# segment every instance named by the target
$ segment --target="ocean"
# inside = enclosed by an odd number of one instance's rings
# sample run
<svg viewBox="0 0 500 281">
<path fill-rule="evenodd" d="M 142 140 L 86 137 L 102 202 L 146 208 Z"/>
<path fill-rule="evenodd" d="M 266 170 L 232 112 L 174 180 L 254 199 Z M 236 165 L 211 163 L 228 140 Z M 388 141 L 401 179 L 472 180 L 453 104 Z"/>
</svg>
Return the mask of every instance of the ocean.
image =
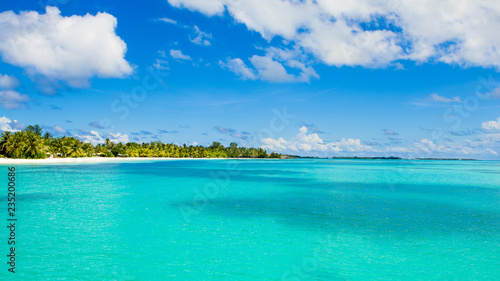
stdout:
<svg viewBox="0 0 500 281">
<path fill-rule="evenodd" d="M 15 273 L 9 272 L 9 229 L 4 226 L 0 232 L 1 280 L 330 280 L 500 280 L 500 161 L 355 160 L 327 159 L 265 160 L 171 160 L 156 161 L 152 160 L 109 163 L 9 165 L 16 167 L 15 246 Z M 8 226 L 7 197 L 8 165 L 1 165 L 5 186 L 0 194 L 3 225 Z"/>
</svg>

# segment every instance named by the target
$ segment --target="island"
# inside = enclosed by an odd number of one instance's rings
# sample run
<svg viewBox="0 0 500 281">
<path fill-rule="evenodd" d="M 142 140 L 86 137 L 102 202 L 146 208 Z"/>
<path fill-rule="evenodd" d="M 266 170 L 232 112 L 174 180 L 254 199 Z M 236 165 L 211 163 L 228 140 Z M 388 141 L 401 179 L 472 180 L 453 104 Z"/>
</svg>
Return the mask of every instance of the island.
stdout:
<svg viewBox="0 0 500 281">
<path fill-rule="evenodd" d="M 200 145 L 179 145 L 171 143 L 163 143 L 161 140 L 141 143 L 132 142 L 122 143 L 115 143 L 107 139 L 101 144 L 92 145 L 90 142 L 84 142 L 74 137 L 63 136 L 61 137 L 55 137 L 49 133 L 43 133 L 42 128 L 38 125 L 30 125 L 21 131 L 13 132 L 7 131 L 3 132 L 0 138 L 0 158 L 28 159 L 65 158 L 96 157 L 149 157 L 172 158 L 265 158 L 284 159 L 288 156 L 273 152 L 269 153 L 264 148 L 253 148 L 239 147 L 236 143 L 232 142 L 227 148 L 219 142 L 214 142 L 209 146 L 205 147 Z"/>
</svg>

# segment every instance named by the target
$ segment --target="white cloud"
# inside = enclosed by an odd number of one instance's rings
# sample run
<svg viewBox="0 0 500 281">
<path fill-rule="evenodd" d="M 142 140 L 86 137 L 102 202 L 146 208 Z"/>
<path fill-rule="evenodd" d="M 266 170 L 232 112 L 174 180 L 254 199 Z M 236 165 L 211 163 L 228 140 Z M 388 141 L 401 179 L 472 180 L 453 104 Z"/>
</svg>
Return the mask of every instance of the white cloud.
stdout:
<svg viewBox="0 0 500 281">
<path fill-rule="evenodd" d="M 195 32 L 194 38 L 191 38 L 191 36 L 189 36 L 189 40 L 195 44 L 203 46 L 207 46 L 211 45 L 210 41 L 208 40 L 212 38 L 212 34 L 201 31 L 199 27 L 195 25 L 193 26 L 186 25 L 179 23 L 176 21 L 169 18 L 159 18 L 155 20 L 158 21 L 166 23 L 173 24 L 179 27 L 191 30 Z"/>
<path fill-rule="evenodd" d="M 156 61 L 153 65 L 153 67 L 159 70 L 166 70 L 171 69 L 166 65 L 168 65 L 168 61 L 160 59 L 156 59 Z"/>
<path fill-rule="evenodd" d="M 91 132 L 84 132 L 84 134 L 78 135 L 77 136 L 78 138 L 84 142 L 87 142 L 92 144 L 93 145 L 105 143 L 105 138 L 101 136 L 100 135 L 97 131 L 93 130 L 89 131 Z M 112 133 L 108 133 L 108 137 L 110 141 L 116 143 L 121 143 L 119 142 L 125 143 L 129 142 L 129 138 L 127 134 L 119 133 L 114 134 Z"/>
<path fill-rule="evenodd" d="M 500 6 L 496 0 L 427 0 L 424 6 L 420 0 L 397 1 L 367 0 L 336 1 L 324 0 L 313 1 L 277 0 L 242 0 L 238 1 L 220 0 L 168 0 L 172 6 L 197 11 L 209 16 L 223 15 L 225 10 L 238 22 L 244 24 L 250 30 L 260 33 L 262 37 L 268 40 L 278 36 L 296 44 L 303 51 L 313 55 L 325 64 L 340 66 L 347 65 L 351 66 L 382 67 L 398 60 L 410 60 L 418 62 L 436 61 L 467 66 L 500 67 L 500 36 L 493 36 L 500 28 Z M 374 28 L 364 28 L 364 24 L 368 24 Z"/>
<path fill-rule="evenodd" d="M 500 99 L 500 87 L 496 88 L 492 91 L 492 92 L 488 94 L 490 99 Z"/>
<path fill-rule="evenodd" d="M 89 142 L 95 145 L 99 143 L 101 143 L 101 144 L 105 142 L 105 138 L 102 137 L 97 131 L 93 130 L 91 130 L 91 131 L 81 135 L 77 135 L 78 138 L 85 142 Z M 129 138 L 127 134 L 119 133 L 114 134 L 112 133 L 108 133 L 108 137 L 110 141 L 116 143 L 121 143 L 119 142 L 125 143 L 129 142 Z"/>
<path fill-rule="evenodd" d="M 127 134 L 120 133 L 112 134 L 114 133 L 109 133 L 110 137 L 109 137 L 112 142 L 118 143 L 120 142 L 125 143 L 129 142 L 129 138 Z"/>
<path fill-rule="evenodd" d="M 500 130 L 500 117 L 495 120 L 483 122 L 482 124 L 482 128 L 486 130 Z"/>
<path fill-rule="evenodd" d="M 54 127 L 52 128 L 55 132 L 64 134 L 65 132 L 66 134 L 66 130 L 63 128 L 57 125 L 54 125 L 56 126 L 52 126 Z"/>
<path fill-rule="evenodd" d="M 5 116 L 1 117 L 0 118 L 0 130 L 3 131 L 7 131 L 16 132 L 25 128 L 25 124 L 17 121 L 18 120 L 12 120 L 8 118 Z"/>
<path fill-rule="evenodd" d="M 176 25 L 177 23 L 178 22 L 169 18 L 163 17 L 164 18 L 159 18 L 156 20 L 163 22 L 172 24 Z"/>
<path fill-rule="evenodd" d="M 245 80 L 247 79 L 251 80 L 260 79 L 266 81 L 278 83 L 295 82 L 309 82 L 311 78 L 319 78 L 319 76 L 312 67 L 307 67 L 302 63 L 295 60 L 290 60 L 286 62 L 286 66 L 300 70 L 300 74 L 296 76 L 296 75 L 289 74 L 281 62 L 274 60 L 269 54 L 265 56 L 259 56 L 255 55 L 250 58 L 251 63 L 255 69 L 249 67 L 239 58 L 231 59 L 233 58 L 227 58 L 226 62 L 219 61 L 220 66 L 231 71 Z"/>
<path fill-rule="evenodd" d="M 428 100 L 432 101 L 433 102 L 450 103 L 462 103 L 461 99 L 457 96 L 456 96 L 452 98 L 447 98 L 439 95 L 435 93 L 431 94 Z"/>
<path fill-rule="evenodd" d="M 290 82 L 294 80 L 294 76 L 287 73 L 286 69 L 284 68 L 282 64 L 276 61 L 269 57 L 265 56 L 259 56 L 255 55 L 250 58 L 251 62 L 256 69 L 259 77 L 263 80 L 273 82 Z"/>
<path fill-rule="evenodd" d="M 66 81 L 71 87 L 83 87 L 87 85 L 89 79 L 95 76 L 104 78 L 115 77 L 121 78 L 131 74 L 133 69 L 124 58 L 127 49 L 125 42 L 118 37 L 115 32 L 117 21 L 115 17 L 107 13 L 99 13 L 95 15 L 73 16 L 67 17 L 61 16 L 58 8 L 47 6 L 45 15 L 34 11 L 24 12 L 16 14 L 12 11 L 7 11 L 0 14 L 0 52 L 3 60 L 8 63 L 25 68 L 32 75 L 40 75 L 52 79 Z"/>
<path fill-rule="evenodd" d="M 484 135 L 480 135 L 478 139 L 472 140 L 467 139 L 463 142 L 443 141 L 438 142 L 433 140 L 423 139 L 418 142 L 415 142 L 411 150 L 415 157 L 438 155 L 463 155 L 466 157 L 474 157 L 478 155 L 497 155 L 495 148 L 495 141 L 493 141 L 491 136 Z"/>
<path fill-rule="evenodd" d="M 452 97 L 454 98 L 449 98 L 433 93 L 428 97 L 424 99 L 418 100 L 410 103 L 417 106 L 430 106 L 440 104 L 460 103 L 464 103 L 463 102 L 458 96 Z"/>
<path fill-rule="evenodd" d="M 292 60 L 291 60 L 286 63 L 288 67 L 300 69 L 301 71 L 298 77 L 295 78 L 295 81 L 300 82 L 308 82 L 313 78 L 319 79 L 319 76 L 313 68 L 309 66 L 306 66 L 302 63 L 298 61 Z"/>
<path fill-rule="evenodd" d="M 84 135 L 79 135 L 75 136 L 77 137 L 84 142 L 89 143 L 90 143 L 93 145 L 101 144 L 105 142 L 105 140 L 101 137 L 97 131 L 91 130 L 88 134 Z"/>
<path fill-rule="evenodd" d="M 20 83 L 18 79 L 16 77 L 7 75 L 6 74 L 4 75 L 0 74 L 0 88 L 3 89 L 13 89 L 19 87 Z"/>
<path fill-rule="evenodd" d="M 12 89 L 19 87 L 20 83 L 18 79 L 14 76 L 4 75 L 0 74 L 0 106 L 9 109 L 14 109 L 23 108 L 26 106 L 26 102 L 29 101 L 29 97 L 27 95 L 23 95 L 18 92 Z"/>
<path fill-rule="evenodd" d="M 376 142 L 365 142 L 359 139 L 343 138 L 338 141 L 326 142 L 315 133 L 308 133 L 308 127 L 302 126 L 295 137 L 289 140 L 280 137 L 276 139 L 272 138 L 266 138 L 261 140 L 261 148 L 283 153 L 306 155 L 337 156 L 398 156 L 408 158 L 441 157 L 464 157 L 468 158 L 483 157 L 490 157 L 493 155 L 497 155 L 500 150 L 500 133 L 479 135 L 473 140 L 467 139 L 463 141 L 457 142 L 445 138 L 432 140 L 424 138 L 417 141 L 410 141 L 398 142 L 400 145 L 394 145 L 390 143 L 381 144 Z M 376 150 L 373 146 L 377 146 Z"/>
<path fill-rule="evenodd" d="M 192 60 L 190 56 L 188 55 L 184 55 L 181 50 L 172 50 L 174 49 L 170 50 L 170 56 L 175 59 L 180 60 Z"/>
<path fill-rule="evenodd" d="M 224 5 L 222 0 L 212 0 L 208 1 L 204 0 L 167 0 L 172 6 L 182 8 L 186 8 L 193 11 L 198 11 L 206 15 L 211 16 L 218 14 L 221 14 L 224 10 Z"/>
<path fill-rule="evenodd" d="M 193 28 L 196 34 L 196 37 L 193 39 L 190 38 L 190 41 L 198 45 L 210 46 L 210 42 L 207 40 L 212 38 L 212 35 L 208 33 L 203 32 L 195 25 Z"/>
<path fill-rule="evenodd" d="M 245 80 L 250 79 L 250 80 L 254 80 L 257 78 L 252 69 L 248 68 L 243 61 L 239 58 L 231 59 L 233 58 L 227 58 L 225 62 L 219 60 L 219 66 L 223 68 L 227 69 L 234 73 L 238 76 Z"/>
<path fill-rule="evenodd" d="M 337 142 L 325 142 L 315 133 L 307 134 L 308 130 L 306 126 L 302 126 L 299 130 L 298 134 L 293 138 L 288 141 L 282 138 L 275 139 L 269 138 L 265 138 L 261 140 L 262 146 L 263 148 L 275 151 L 281 152 L 304 153 L 317 153 L 324 154 L 329 153 L 352 152 L 362 153 L 367 152 L 374 152 L 375 150 L 370 146 L 362 144 L 360 139 L 343 138 L 343 139 Z"/>
<path fill-rule="evenodd" d="M 450 147 L 449 145 L 445 146 L 446 145 L 438 145 L 432 141 L 427 139 L 422 139 L 418 142 L 415 142 L 414 145 L 415 150 L 419 152 L 423 152 L 427 153 L 434 152 L 449 152 L 451 148 Z"/>
<path fill-rule="evenodd" d="M 0 130 L 5 131 L 14 131 L 11 127 L 10 125 L 11 121 L 10 119 L 4 116 L 2 117 L 0 117 Z"/>
<path fill-rule="evenodd" d="M 8 109 L 13 109 L 24 108 L 26 105 L 26 101 L 27 103 L 30 99 L 27 95 L 23 95 L 16 91 L 12 90 L 0 90 L 0 106 L 5 108 Z"/>
<path fill-rule="evenodd" d="M 387 146 L 382 150 L 388 153 L 404 154 L 406 157 L 413 158 L 436 157 L 460 157 L 473 158 L 481 156 L 492 157 L 490 156 L 499 154 L 494 150 L 498 148 L 497 140 L 500 140 L 500 133 L 498 137 L 494 135 L 483 134 L 478 136 L 473 140 L 468 139 L 459 142 L 444 138 L 432 140 L 424 138 L 418 141 L 409 142 L 406 146 Z"/>
</svg>

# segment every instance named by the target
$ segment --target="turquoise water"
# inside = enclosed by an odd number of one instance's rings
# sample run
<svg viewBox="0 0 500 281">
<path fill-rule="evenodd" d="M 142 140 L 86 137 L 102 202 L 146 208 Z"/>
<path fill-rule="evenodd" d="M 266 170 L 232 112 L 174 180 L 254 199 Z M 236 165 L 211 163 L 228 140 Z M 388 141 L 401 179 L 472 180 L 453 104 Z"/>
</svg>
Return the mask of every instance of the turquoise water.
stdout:
<svg viewBox="0 0 500 281">
<path fill-rule="evenodd" d="M 16 274 L 7 272 L 7 229 L 0 230 L 3 260 L 0 275 L 0 280 L 500 280 L 500 162 L 436 161 L 332 160 L 172 160 L 122 163 L 51 165 L 17 165 L 17 214 Z M 5 225 L 7 219 L 6 204 L 7 192 L 5 187 L 0 195 Z M 1 169 L 7 179 L 7 166 L 3 165 Z"/>
</svg>

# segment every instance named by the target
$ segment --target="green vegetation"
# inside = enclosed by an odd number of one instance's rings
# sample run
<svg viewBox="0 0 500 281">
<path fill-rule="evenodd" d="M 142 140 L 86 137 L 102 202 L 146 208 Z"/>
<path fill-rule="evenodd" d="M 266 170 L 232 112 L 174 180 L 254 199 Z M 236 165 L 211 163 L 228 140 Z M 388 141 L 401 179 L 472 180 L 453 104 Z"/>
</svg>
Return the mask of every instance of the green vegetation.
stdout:
<svg viewBox="0 0 500 281">
<path fill-rule="evenodd" d="M 160 141 L 155 141 L 148 143 L 139 143 L 129 142 L 125 144 L 121 143 L 116 144 L 107 139 L 104 144 L 98 144 L 95 146 L 89 143 L 85 143 L 73 137 L 54 137 L 48 133 L 42 134 L 42 130 L 38 125 L 26 127 L 23 131 L 13 133 L 9 132 L 3 132 L 0 138 L 0 157 L 31 159 L 43 159 L 49 157 L 91 157 L 95 156 L 108 157 L 175 157 L 182 158 L 186 157 L 191 158 L 282 158 L 281 154 L 274 153 L 268 154 L 267 151 L 261 148 L 250 148 L 240 147 L 235 143 L 231 143 L 229 147 L 224 147 L 220 142 L 213 142 L 211 146 L 207 147 L 199 146 L 188 146 L 185 144 L 181 146 L 174 144 L 166 144 Z"/>
</svg>

